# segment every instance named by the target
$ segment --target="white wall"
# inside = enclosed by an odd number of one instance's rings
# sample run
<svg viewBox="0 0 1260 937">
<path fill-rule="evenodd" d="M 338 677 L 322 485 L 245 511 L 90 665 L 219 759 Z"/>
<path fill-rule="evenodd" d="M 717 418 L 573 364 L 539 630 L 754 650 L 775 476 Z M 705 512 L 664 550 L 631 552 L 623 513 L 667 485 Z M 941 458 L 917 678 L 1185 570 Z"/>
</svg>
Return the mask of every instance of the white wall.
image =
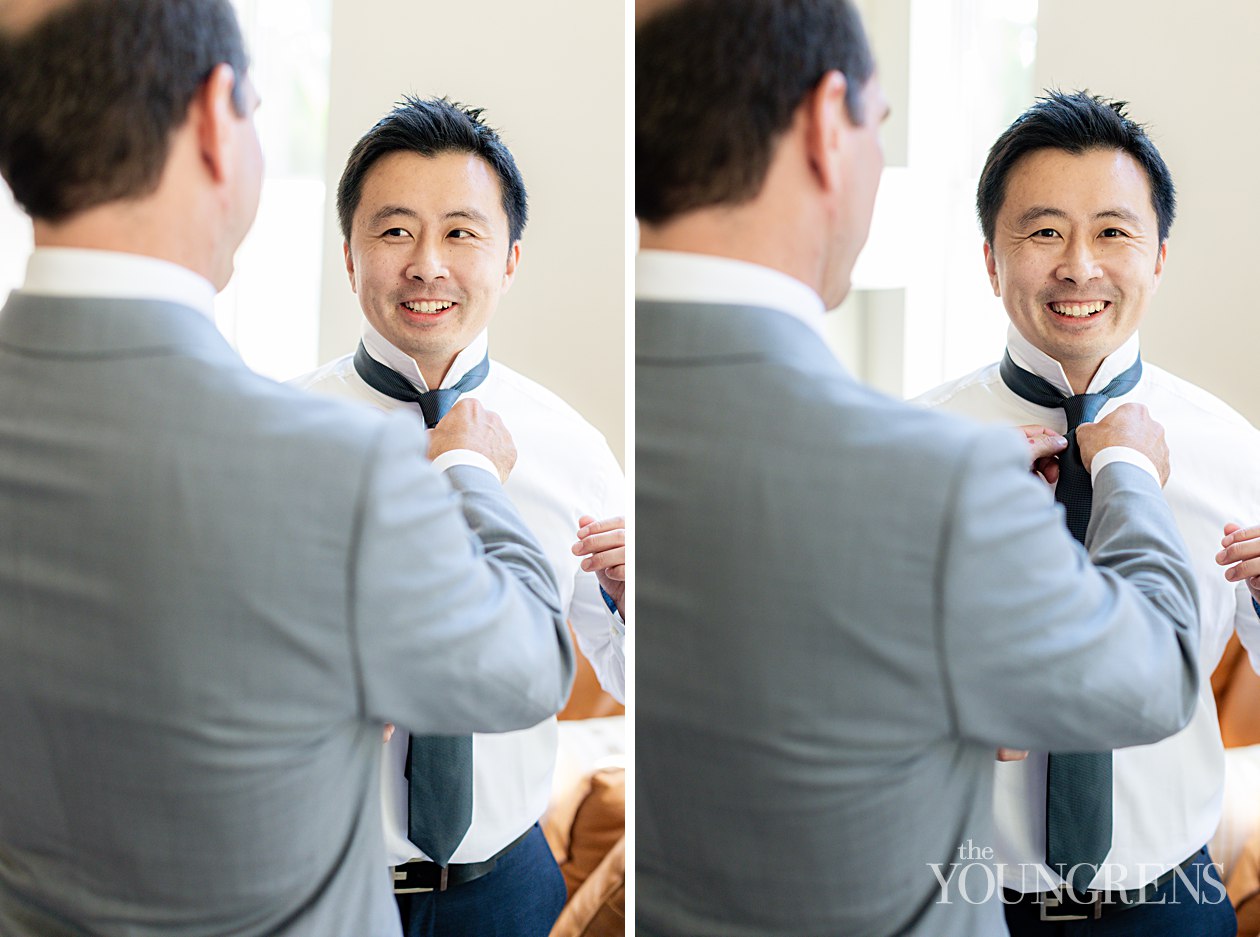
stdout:
<svg viewBox="0 0 1260 937">
<path fill-rule="evenodd" d="M 1178 188 L 1179 211 L 1170 236 L 1164 279 L 1142 331 L 1144 357 L 1224 398 L 1253 422 L 1260 423 L 1260 381 L 1253 363 L 1260 348 L 1260 319 L 1252 276 L 1259 266 L 1260 237 L 1254 219 L 1260 207 L 1259 131 L 1254 104 L 1260 97 L 1260 71 L 1255 60 L 1255 37 L 1260 34 L 1260 5 L 1246 0 L 1206 0 L 1191 7 L 1147 0 L 1045 0 L 1040 5 L 1036 79 L 1039 87 L 1081 88 L 1131 102 L 1130 116 L 1145 124 L 1169 166 Z"/>
<path fill-rule="evenodd" d="M 405 93 L 443 96 L 486 109 L 485 120 L 500 130 L 526 181 L 531 218 L 522 239 L 522 259 L 515 283 L 501 303 L 490 330 L 492 354 L 561 395 L 604 433 L 616 454 L 624 460 L 626 226 L 624 80 L 625 8 L 619 3 L 555 0 L 542 5 L 503 0 L 397 3 L 390 0 L 333 0 L 330 98 L 320 340 L 320 362 L 351 351 L 358 339 L 360 311 L 346 280 L 335 214 L 335 185 L 353 143 Z"/>
</svg>

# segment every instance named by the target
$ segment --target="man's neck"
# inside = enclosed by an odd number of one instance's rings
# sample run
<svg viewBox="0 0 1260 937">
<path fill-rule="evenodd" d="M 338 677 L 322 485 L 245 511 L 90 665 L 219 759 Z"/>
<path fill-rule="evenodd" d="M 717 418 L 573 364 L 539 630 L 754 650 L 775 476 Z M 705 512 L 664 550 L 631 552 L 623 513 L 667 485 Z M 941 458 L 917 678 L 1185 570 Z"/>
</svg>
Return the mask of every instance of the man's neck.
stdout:
<svg viewBox="0 0 1260 937">
<path fill-rule="evenodd" d="M 64 221 L 32 220 L 35 247 L 58 247 L 110 251 L 145 256 L 169 262 L 185 268 L 212 282 L 216 281 L 216 246 L 210 232 L 211 225 L 189 224 L 186 219 L 198 216 L 199 207 L 192 202 L 173 204 L 168 196 L 161 192 L 147 198 L 133 201 L 115 201 L 79 212 Z"/>
<path fill-rule="evenodd" d="M 431 390 L 440 388 L 444 379 L 454 362 L 456 355 L 436 363 L 424 360 L 416 356 L 412 356 L 418 367 L 427 387 Z"/>
<path fill-rule="evenodd" d="M 1086 392 L 1093 378 L 1101 366 L 1102 360 L 1080 363 L 1060 362 L 1066 376 L 1074 394 L 1078 395 Z"/>
<path fill-rule="evenodd" d="M 659 225 L 640 224 L 640 248 L 647 250 L 660 250 L 709 255 L 760 265 L 784 273 L 805 284 L 820 296 L 823 292 L 826 257 L 822 240 L 818 234 L 822 229 L 821 218 L 816 225 L 811 217 L 802 218 L 805 207 L 795 212 L 788 205 L 781 205 L 775 210 L 768 210 L 761 197 L 750 203 L 732 207 L 721 206 L 695 210 Z"/>
</svg>

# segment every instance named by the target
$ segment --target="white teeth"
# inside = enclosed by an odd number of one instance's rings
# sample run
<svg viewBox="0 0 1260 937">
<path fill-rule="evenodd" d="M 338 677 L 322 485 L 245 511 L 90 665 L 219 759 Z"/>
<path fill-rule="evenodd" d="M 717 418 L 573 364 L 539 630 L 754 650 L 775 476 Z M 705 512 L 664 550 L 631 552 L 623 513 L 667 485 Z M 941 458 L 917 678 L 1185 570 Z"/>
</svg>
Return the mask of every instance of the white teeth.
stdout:
<svg viewBox="0 0 1260 937">
<path fill-rule="evenodd" d="M 1102 311 L 1106 305 L 1106 301 L 1097 301 L 1088 303 L 1049 303 L 1051 309 L 1058 314 L 1070 317 L 1084 317 Z"/>
<path fill-rule="evenodd" d="M 419 302 L 407 302 L 403 304 L 412 311 L 424 314 L 434 314 L 445 310 L 451 307 L 455 303 L 448 301 L 423 301 Z"/>
</svg>

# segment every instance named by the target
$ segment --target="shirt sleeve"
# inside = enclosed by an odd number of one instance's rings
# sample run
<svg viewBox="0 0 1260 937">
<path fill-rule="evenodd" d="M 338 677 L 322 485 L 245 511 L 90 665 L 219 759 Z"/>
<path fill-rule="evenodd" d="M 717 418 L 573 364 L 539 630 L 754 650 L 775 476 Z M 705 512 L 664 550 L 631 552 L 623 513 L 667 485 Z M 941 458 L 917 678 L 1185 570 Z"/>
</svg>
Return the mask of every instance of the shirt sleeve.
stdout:
<svg viewBox="0 0 1260 937">
<path fill-rule="evenodd" d="M 1149 457 L 1135 449 L 1125 446 L 1110 446 L 1099 451 L 1091 462 L 1090 473 L 1092 479 L 1107 465 L 1117 462 L 1130 464 L 1143 470 L 1158 484 L 1160 483 L 1159 473 Z"/>
<path fill-rule="evenodd" d="M 442 472 L 459 465 L 479 468 L 487 472 L 495 479 L 499 480 L 499 474 L 497 469 L 489 458 L 482 454 L 469 449 L 454 449 L 440 454 L 431 462 L 435 471 Z"/>
<path fill-rule="evenodd" d="M 590 661 L 602 687 L 619 702 L 625 703 L 625 647 L 626 626 L 607 606 L 600 591 L 598 579 L 594 573 L 582 570 L 579 566 L 576 572 L 570 618 L 580 651 Z M 576 506 L 580 513 L 590 514 L 600 519 L 624 515 L 624 477 L 611 451 L 601 440 L 601 450 L 592 470 L 596 476 L 590 490 L 595 492 L 596 504 Z"/>
<path fill-rule="evenodd" d="M 1253 669 L 1260 673 L 1260 611 L 1253 599 L 1250 590 L 1245 582 L 1239 582 L 1236 587 L 1235 593 L 1236 601 L 1236 611 L 1234 619 L 1235 629 L 1243 646 L 1247 651 Z"/>
</svg>

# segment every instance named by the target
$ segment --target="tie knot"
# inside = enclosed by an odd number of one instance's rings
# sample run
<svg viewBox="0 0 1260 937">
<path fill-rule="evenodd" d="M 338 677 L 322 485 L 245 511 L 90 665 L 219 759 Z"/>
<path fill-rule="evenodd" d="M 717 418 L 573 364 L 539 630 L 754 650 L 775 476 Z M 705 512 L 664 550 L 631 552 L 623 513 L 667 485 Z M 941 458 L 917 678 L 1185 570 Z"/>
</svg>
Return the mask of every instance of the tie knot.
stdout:
<svg viewBox="0 0 1260 937">
<path fill-rule="evenodd" d="M 459 399 L 460 395 L 479 386 L 488 375 L 490 362 L 488 354 L 477 365 L 470 369 L 451 387 L 420 392 L 403 376 L 369 355 L 364 345 L 361 341 L 353 359 L 355 371 L 366 384 L 382 394 L 402 401 L 419 405 L 428 428 L 433 429 Z"/>
<path fill-rule="evenodd" d="M 457 401 L 461 394 L 460 390 L 453 388 L 446 388 L 419 393 L 416 398 L 416 402 L 420 405 L 427 427 L 431 429 L 445 416 Z"/>
<path fill-rule="evenodd" d="M 1072 396 L 1064 399 L 1061 403 L 1068 421 L 1068 432 L 1074 430 L 1082 424 L 1094 421 L 1102 407 L 1110 397 L 1105 393 L 1087 393 Z"/>
</svg>

